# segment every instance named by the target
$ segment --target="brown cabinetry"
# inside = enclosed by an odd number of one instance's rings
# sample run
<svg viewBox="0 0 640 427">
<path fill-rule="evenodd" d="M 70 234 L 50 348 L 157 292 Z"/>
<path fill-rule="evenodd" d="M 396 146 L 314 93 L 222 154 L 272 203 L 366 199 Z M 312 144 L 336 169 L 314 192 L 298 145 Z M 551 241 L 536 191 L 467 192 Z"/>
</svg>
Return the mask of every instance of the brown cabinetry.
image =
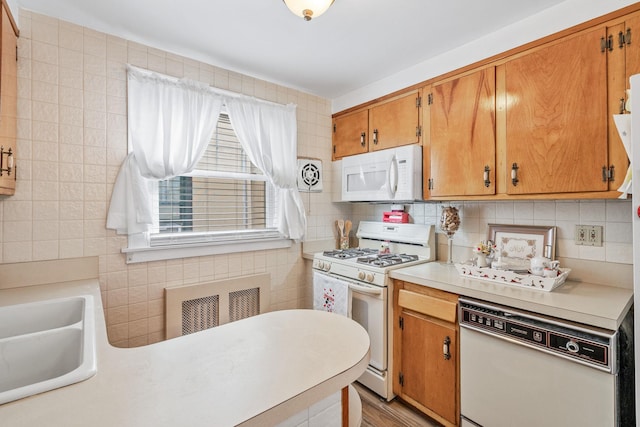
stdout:
<svg viewBox="0 0 640 427">
<path fill-rule="evenodd" d="M 405 282 L 394 281 L 394 312 L 396 316 L 394 331 L 394 391 L 399 397 L 423 412 L 446 426 L 457 426 L 459 421 L 459 367 L 457 311 L 457 295 Z"/>
<path fill-rule="evenodd" d="M 419 114 L 421 101 L 418 91 L 413 92 L 372 107 L 370 109 L 370 147 L 372 151 L 390 148 L 418 143 L 420 134 Z"/>
<path fill-rule="evenodd" d="M 336 160 L 346 156 L 384 149 L 413 144 L 420 142 L 420 101 L 419 91 L 412 91 L 399 97 L 375 104 L 370 107 L 334 117 L 333 122 L 333 159 Z"/>
<path fill-rule="evenodd" d="M 634 74 L 640 73 L 640 44 L 631 42 L 634 38 L 640 36 L 640 13 L 635 13 L 618 20 L 608 23 L 606 39 L 600 40 L 607 55 L 608 105 L 609 168 L 607 172 L 609 181 L 609 190 L 616 190 L 623 182 L 629 162 L 613 119 L 613 114 L 622 114 L 626 112 L 625 107 L 626 95 L 625 90 L 629 88 L 629 77 Z"/>
<path fill-rule="evenodd" d="M 601 40 L 605 35 L 605 28 L 601 27 L 570 36 L 505 62 L 506 144 L 506 163 L 508 170 L 507 194 L 534 194 L 608 191 L 608 182 L 603 177 L 603 171 L 608 167 L 607 106 L 607 68 L 606 55 L 600 48 Z"/>
<path fill-rule="evenodd" d="M 426 180 L 425 197 L 481 195 L 495 194 L 495 133 L 496 129 L 495 114 L 495 67 L 489 67 L 464 76 L 433 85 L 427 96 L 427 100 L 424 114 L 430 117 L 423 121 L 429 125 L 429 136 L 430 166 L 430 178 Z"/>
<path fill-rule="evenodd" d="M 346 156 L 368 152 L 368 134 L 369 110 L 361 110 L 350 114 L 334 118 L 333 123 L 333 156 L 335 160 Z"/>
<path fill-rule="evenodd" d="M 15 161 L 16 155 L 17 109 L 17 30 L 6 4 L 2 1 L 2 18 L 0 22 L 1 27 L 0 60 L 0 172 L 0 195 L 13 195 L 15 191 L 16 177 Z"/>
</svg>

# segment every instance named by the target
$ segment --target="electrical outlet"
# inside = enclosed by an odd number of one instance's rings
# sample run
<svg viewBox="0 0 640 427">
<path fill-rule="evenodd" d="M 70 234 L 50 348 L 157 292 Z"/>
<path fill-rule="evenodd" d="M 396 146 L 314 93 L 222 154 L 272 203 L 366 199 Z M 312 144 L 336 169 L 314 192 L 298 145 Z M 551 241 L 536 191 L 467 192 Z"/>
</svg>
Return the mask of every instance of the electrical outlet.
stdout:
<svg viewBox="0 0 640 427">
<path fill-rule="evenodd" d="M 579 225 L 575 225 L 575 236 L 574 240 L 576 245 L 597 246 L 602 246 L 603 234 L 603 226 Z"/>
</svg>

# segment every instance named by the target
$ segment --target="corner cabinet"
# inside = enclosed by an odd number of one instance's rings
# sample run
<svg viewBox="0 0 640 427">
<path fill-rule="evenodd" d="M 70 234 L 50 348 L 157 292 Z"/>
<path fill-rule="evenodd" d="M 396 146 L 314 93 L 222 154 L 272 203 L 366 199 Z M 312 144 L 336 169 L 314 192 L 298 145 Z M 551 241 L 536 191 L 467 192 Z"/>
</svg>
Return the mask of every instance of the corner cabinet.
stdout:
<svg viewBox="0 0 640 427">
<path fill-rule="evenodd" d="M 421 98 L 418 90 L 374 104 L 367 108 L 339 115 L 333 117 L 333 136 L 332 140 L 333 150 L 332 159 L 336 160 L 346 156 L 401 146 L 419 143 L 421 134 L 420 120 Z"/>
<path fill-rule="evenodd" d="M 438 84 L 434 84 L 425 96 L 427 100 L 424 112 L 425 134 L 428 126 L 429 137 L 430 165 L 429 164 L 430 175 L 424 186 L 425 198 L 444 196 L 490 195 L 495 194 L 495 145 L 496 141 L 495 104 L 495 67 L 489 67 L 464 76 Z"/>
<path fill-rule="evenodd" d="M 16 147 L 17 125 L 17 42 L 18 30 L 4 1 L 2 4 L 1 36 L 0 51 L 0 145 L 1 149 L 0 162 L 0 195 L 11 195 L 15 194 L 16 178 Z"/>
<path fill-rule="evenodd" d="M 401 281 L 394 281 L 394 359 L 393 363 L 395 375 L 393 390 L 400 398 L 429 416 L 446 426 L 458 426 L 460 416 L 459 393 L 459 359 L 458 348 L 457 295 Z"/>
<path fill-rule="evenodd" d="M 601 48 L 601 41 L 605 36 L 605 28 L 601 27 L 567 37 L 508 61 L 504 64 L 506 125 L 506 142 L 507 194 L 536 194 L 608 191 L 606 173 L 608 166 L 607 57 Z"/>
</svg>

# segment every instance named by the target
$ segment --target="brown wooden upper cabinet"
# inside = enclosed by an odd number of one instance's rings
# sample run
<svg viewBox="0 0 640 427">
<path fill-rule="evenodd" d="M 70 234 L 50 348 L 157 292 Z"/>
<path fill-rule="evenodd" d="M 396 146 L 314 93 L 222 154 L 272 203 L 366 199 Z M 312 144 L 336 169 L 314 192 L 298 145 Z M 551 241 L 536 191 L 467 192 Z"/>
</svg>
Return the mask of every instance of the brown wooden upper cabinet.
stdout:
<svg viewBox="0 0 640 427">
<path fill-rule="evenodd" d="M 423 95 L 427 100 L 424 112 L 425 134 L 429 126 L 429 141 L 425 141 L 424 153 L 429 149 L 430 165 L 425 165 L 425 171 L 430 170 L 430 177 L 426 179 L 424 188 L 425 198 L 443 196 L 490 195 L 495 194 L 495 146 L 496 142 L 495 101 L 495 67 L 492 66 L 439 84 L 434 84 L 428 94 Z"/>
<path fill-rule="evenodd" d="M 607 174 L 610 190 L 616 190 L 623 183 L 629 161 L 613 119 L 613 115 L 626 113 L 625 107 L 626 97 L 625 89 L 629 89 L 629 77 L 634 74 L 640 73 L 640 44 L 631 42 L 634 37 L 640 37 L 640 13 L 635 13 L 607 24 L 607 37 L 600 42 L 607 55 L 608 88 L 609 98 L 608 102 L 609 156 L 609 167 Z"/>
<path fill-rule="evenodd" d="M 397 97 L 375 104 L 370 107 L 334 117 L 333 122 L 333 161 L 346 156 L 416 143 L 420 142 L 420 91 L 415 90 Z"/>
<path fill-rule="evenodd" d="M 413 91 L 409 93 L 374 106 L 370 108 L 370 121 L 369 125 L 370 135 L 370 149 L 373 151 L 418 143 L 421 131 L 420 127 L 419 118 L 421 99 L 418 91 Z"/>
<path fill-rule="evenodd" d="M 334 118 L 333 123 L 333 156 L 334 160 L 346 156 L 368 152 L 368 137 L 369 111 L 367 109 Z"/>
<path fill-rule="evenodd" d="M 605 175 L 608 166 L 607 57 L 601 49 L 601 39 L 606 37 L 606 29 L 601 27 L 569 36 L 521 55 L 505 63 L 506 142 L 507 194 L 536 194 L 607 191 L 609 187 Z"/>
<path fill-rule="evenodd" d="M 2 15 L 0 32 L 1 36 L 0 47 L 0 146 L 1 150 L 0 175 L 0 195 L 11 195 L 15 194 L 16 176 L 15 160 L 16 156 L 17 109 L 17 28 L 4 2 L 2 2 Z"/>
</svg>

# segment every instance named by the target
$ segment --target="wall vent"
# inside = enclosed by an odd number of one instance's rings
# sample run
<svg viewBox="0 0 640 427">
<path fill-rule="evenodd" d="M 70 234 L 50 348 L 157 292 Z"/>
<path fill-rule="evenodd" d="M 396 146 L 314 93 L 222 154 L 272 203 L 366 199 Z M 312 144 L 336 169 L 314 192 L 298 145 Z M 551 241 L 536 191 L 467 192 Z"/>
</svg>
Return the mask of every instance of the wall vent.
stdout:
<svg viewBox="0 0 640 427">
<path fill-rule="evenodd" d="M 171 287 L 165 288 L 166 312 L 166 340 L 200 331 L 233 321 L 239 320 L 268 311 L 269 303 L 270 274 L 260 274 L 259 275 L 245 276 L 206 283 Z"/>
</svg>

